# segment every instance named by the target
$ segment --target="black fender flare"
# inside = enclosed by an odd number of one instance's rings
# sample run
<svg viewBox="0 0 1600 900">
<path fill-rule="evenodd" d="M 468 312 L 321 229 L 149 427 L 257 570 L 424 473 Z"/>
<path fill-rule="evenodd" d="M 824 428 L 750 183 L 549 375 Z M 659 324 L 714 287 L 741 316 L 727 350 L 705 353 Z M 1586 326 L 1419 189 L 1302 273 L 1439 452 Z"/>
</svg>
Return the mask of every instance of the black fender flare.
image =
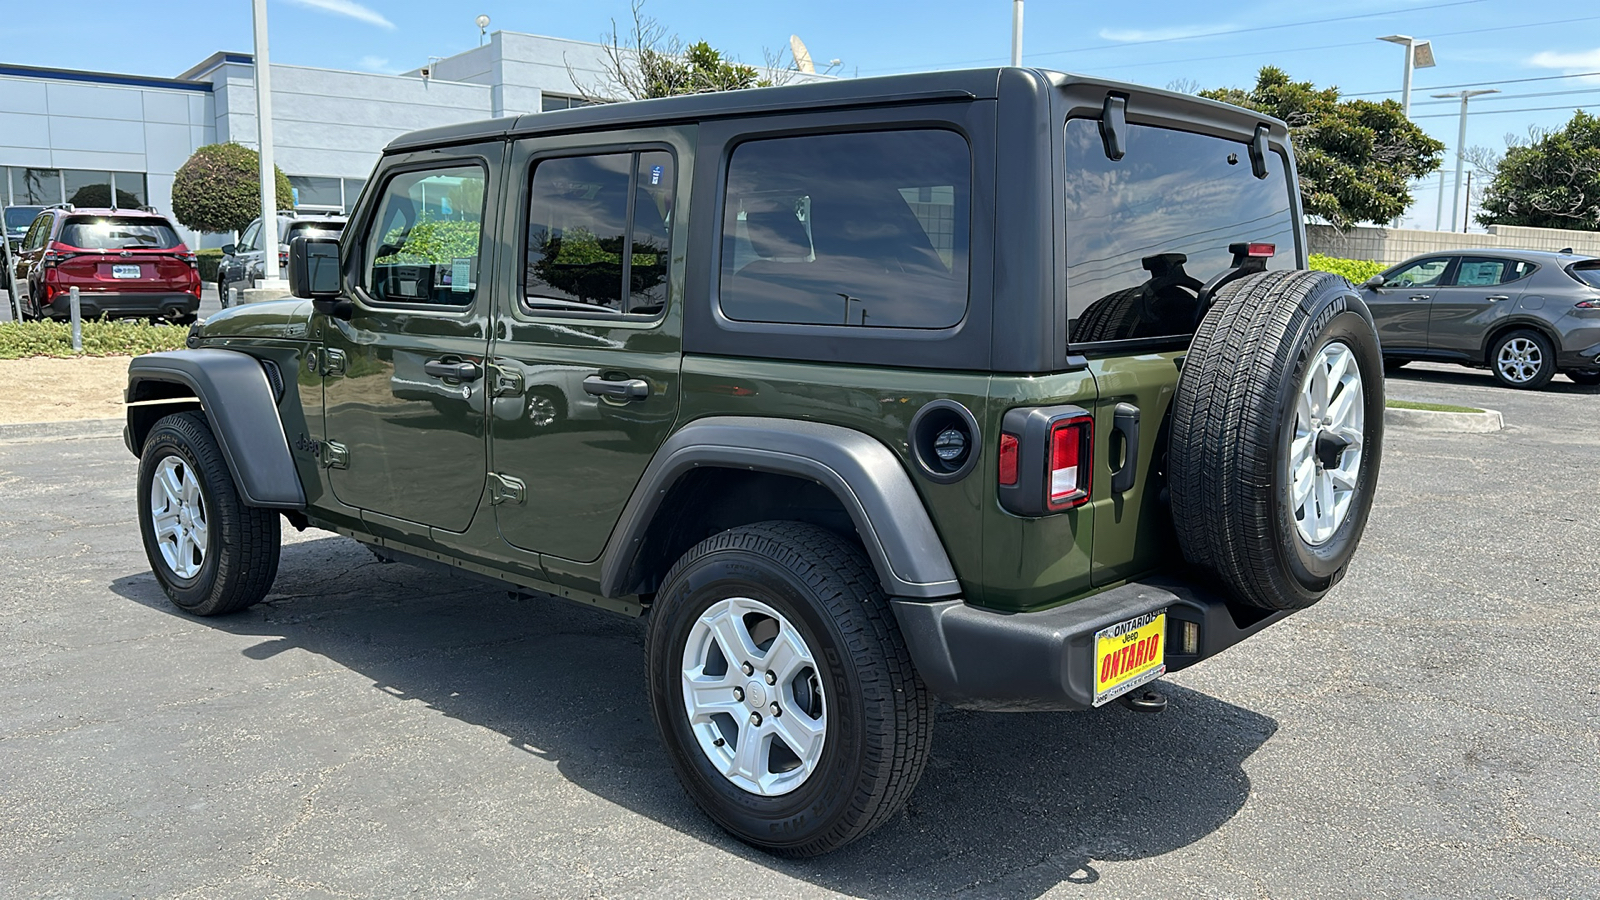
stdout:
<svg viewBox="0 0 1600 900">
<path fill-rule="evenodd" d="M 244 502 L 249 506 L 284 509 L 305 509 L 305 496 L 277 410 L 277 398 L 259 359 L 242 352 L 223 349 L 196 349 L 146 354 L 130 361 L 126 399 L 131 403 L 142 398 L 141 383 L 164 382 L 184 385 L 200 403 Z M 136 456 L 142 452 L 143 436 L 136 429 L 134 407 L 129 407 L 127 445 Z"/>
<path fill-rule="evenodd" d="M 823 423 L 760 417 L 708 417 L 684 426 L 663 443 L 642 475 L 622 513 L 602 561 L 601 594 L 619 596 L 652 521 L 672 486 L 688 471 L 707 466 L 753 470 L 793 476 L 816 482 L 834 494 L 851 518 L 888 596 L 930 599 L 957 596 L 961 590 L 952 565 L 905 467 L 884 444 L 856 430 Z"/>
</svg>

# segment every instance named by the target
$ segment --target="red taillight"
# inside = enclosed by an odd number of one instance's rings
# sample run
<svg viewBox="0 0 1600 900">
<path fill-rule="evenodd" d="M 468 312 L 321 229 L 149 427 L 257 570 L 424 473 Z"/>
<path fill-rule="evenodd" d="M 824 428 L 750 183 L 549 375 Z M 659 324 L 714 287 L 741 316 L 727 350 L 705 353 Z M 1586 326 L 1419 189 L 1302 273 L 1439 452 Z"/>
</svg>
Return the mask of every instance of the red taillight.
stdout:
<svg viewBox="0 0 1600 900">
<path fill-rule="evenodd" d="M 1252 242 L 1247 245 L 1247 249 L 1246 256 L 1254 258 L 1269 258 L 1275 255 L 1275 244 L 1260 242 Z"/>
<path fill-rule="evenodd" d="M 1051 429 L 1047 505 L 1052 510 L 1062 510 L 1082 504 L 1088 500 L 1091 484 L 1091 469 L 1093 420 L 1085 415 L 1058 423 Z"/>
<path fill-rule="evenodd" d="M 1000 438 L 998 469 L 998 476 L 999 484 L 1003 486 L 1015 486 L 1018 482 L 1019 448 L 1019 442 L 1016 436 L 1009 434 L 1002 434 Z"/>
<path fill-rule="evenodd" d="M 63 256 L 56 250 L 52 248 L 46 250 L 42 257 L 42 265 L 48 269 L 56 267 Z"/>
<path fill-rule="evenodd" d="M 1581 309 L 1600 309 L 1600 300 L 1584 300 L 1576 303 L 1574 307 Z"/>
<path fill-rule="evenodd" d="M 278 254 L 280 273 L 284 272 L 287 269 L 289 253 L 285 250 L 281 250 Z"/>
<path fill-rule="evenodd" d="M 180 260 L 186 263 L 193 269 L 198 269 L 198 264 L 197 255 L 191 252 L 179 252 L 177 255 Z"/>
</svg>

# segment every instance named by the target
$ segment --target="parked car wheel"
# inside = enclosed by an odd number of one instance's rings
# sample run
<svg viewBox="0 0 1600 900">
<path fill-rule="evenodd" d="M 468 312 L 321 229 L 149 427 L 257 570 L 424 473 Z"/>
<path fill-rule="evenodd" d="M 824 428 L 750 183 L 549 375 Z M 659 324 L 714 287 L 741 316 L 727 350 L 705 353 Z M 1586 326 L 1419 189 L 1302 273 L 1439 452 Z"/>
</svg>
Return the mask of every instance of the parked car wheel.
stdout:
<svg viewBox="0 0 1600 900">
<path fill-rule="evenodd" d="M 219 280 L 217 284 L 220 306 L 225 309 L 230 306 L 230 300 L 228 287 L 225 281 Z"/>
<path fill-rule="evenodd" d="M 1265 609 L 1294 609 L 1312 605 L 1340 579 L 1358 544 L 1372 504 L 1383 435 L 1384 391 L 1383 366 L 1375 329 L 1367 307 L 1340 276 L 1308 271 L 1274 271 L 1243 278 L 1224 287 L 1197 331 L 1179 379 L 1173 409 L 1169 467 L 1174 525 L 1185 556 L 1192 564 L 1210 571 L 1243 602 Z"/>
<path fill-rule="evenodd" d="M 1578 371 L 1570 371 L 1566 373 L 1569 379 L 1575 383 L 1580 385 L 1589 386 L 1600 385 L 1600 370 L 1580 370 Z"/>
<path fill-rule="evenodd" d="M 1555 351 L 1549 339 L 1540 332 L 1530 329 L 1519 329 L 1500 336 L 1492 346 L 1489 357 L 1491 368 L 1497 380 L 1505 386 L 1523 389 L 1536 389 L 1544 387 L 1555 375 Z"/>
<path fill-rule="evenodd" d="M 872 830 L 899 810 L 915 788 L 927 761 L 931 739 L 933 701 L 915 671 L 894 616 L 861 547 L 819 527 L 796 522 L 767 522 L 723 531 L 696 545 L 675 564 L 657 595 L 647 638 L 649 692 L 653 715 L 676 772 L 693 800 L 718 824 L 743 841 L 781 855 L 810 856 L 828 852 Z"/>
<path fill-rule="evenodd" d="M 157 422 L 145 441 L 141 456 L 137 494 L 141 534 L 154 575 L 171 601 L 182 610 L 203 617 L 242 610 L 264 598 L 274 581 L 279 563 L 280 521 L 276 511 L 246 506 L 240 498 L 225 460 L 203 413 L 192 411 L 170 415 Z"/>
<path fill-rule="evenodd" d="M 536 388 L 528 392 L 526 416 L 528 422 L 537 429 L 549 429 L 560 425 L 566 414 L 564 397 L 558 390 L 549 388 Z"/>
</svg>

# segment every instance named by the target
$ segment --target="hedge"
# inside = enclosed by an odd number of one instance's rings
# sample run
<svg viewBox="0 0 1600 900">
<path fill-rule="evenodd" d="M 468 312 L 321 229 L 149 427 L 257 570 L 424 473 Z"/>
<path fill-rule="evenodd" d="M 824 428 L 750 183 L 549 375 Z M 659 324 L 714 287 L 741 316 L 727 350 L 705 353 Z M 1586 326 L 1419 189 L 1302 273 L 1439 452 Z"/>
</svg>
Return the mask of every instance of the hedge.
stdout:
<svg viewBox="0 0 1600 900">
<path fill-rule="evenodd" d="M 204 284 L 212 284 L 216 282 L 219 267 L 223 254 L 221 248 L 195 250 L 201 279 Z"/>
<path fill-rule="evenodd" d="M 1309 258 L 1309 268 L 1313 270 L 1324 271 L 1345 276 L 1352 284 L 1359 285 L 1388 268 L 1385 264 L 1373 261 L 1337 258 L 1320 254 L 1312 254 Z"/>
<path fill-rule="evenodd" d="M 82 322 L 83 353 L 75 353 L 71 348 L 71 328 L 68 322 L 0 322 L 0 359 L 14 359 L 38 356 L 60 357 L 93 356 L 131 356 L 151 352 L 180 349 L 185 346 L 188 328 L 184 326 L 154 325 L 145 320 L 95 320 Z"/>
</svg>

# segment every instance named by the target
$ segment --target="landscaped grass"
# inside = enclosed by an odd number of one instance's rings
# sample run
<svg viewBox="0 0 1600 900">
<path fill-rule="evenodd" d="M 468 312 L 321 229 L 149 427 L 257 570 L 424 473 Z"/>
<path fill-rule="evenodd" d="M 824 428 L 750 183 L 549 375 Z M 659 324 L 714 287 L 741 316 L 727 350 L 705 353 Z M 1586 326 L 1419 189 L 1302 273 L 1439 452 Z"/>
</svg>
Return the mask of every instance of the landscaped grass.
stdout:
<svg viewBox="0 0 1600 900">
<path fill-rule="evenodd" d="M 1386 404 L 1387 408 L 1443 412 L 1476 413 L 1485 412 L 1481 409 L 1448 404 L 1431 403 L 1392 399 L 1387 399 Z"/>
<path fill-rule="evenodd" d="M 82 322 L 83 353 L 76 353 L 71 349 L 70 326 L 67 322 L 0 322 L 0 359 L 13 359 L 37 356 L 62 357 L 89 356 L 133 356 L 149 352 L 180 349 L 185 346 L 188 328 L 184 326 L 153 325 L 143 319 Z"/>
</svg>

